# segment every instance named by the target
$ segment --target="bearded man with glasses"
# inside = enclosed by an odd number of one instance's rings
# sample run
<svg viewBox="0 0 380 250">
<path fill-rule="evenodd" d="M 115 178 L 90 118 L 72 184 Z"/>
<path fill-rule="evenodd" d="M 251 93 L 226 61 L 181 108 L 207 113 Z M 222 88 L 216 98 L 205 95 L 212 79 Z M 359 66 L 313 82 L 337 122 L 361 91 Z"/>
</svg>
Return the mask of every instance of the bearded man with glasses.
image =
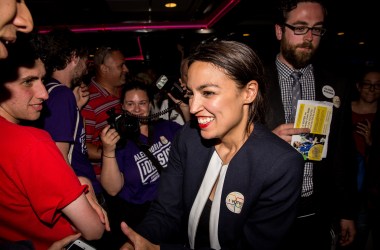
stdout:
<svg viewBox="0 0 380 250">
<path fill-rule="evenodd" d="M 348 82 L 339 75 L 336 68 L 323 69 L 314 59 L 325 31 L 325 20 L 327 13 L 325 6 L 318 0 L 282 0 L 279 5 L 277 19 L 275 25 L 275 34 L 280 43 L 280 52 L 276 57 L 274 63 L 267 68 L 268 81 L 267 88 L 267 109 L 266 118 L 267 126 L 279 137 L 290 143 L 292 135 L 311 132 L 306 128 L 294 128 L 294 119 L 298 100 L 307 100 L 326 101 L 333 104 L 332 121 L 330 127 L 330 133 L 325 144 L 327 148 L 327 156 L 320 161 L 305 160 L 303 183 L 298 215 L 293 227 L 285 244 L 284 249 L 330 250 L 338 246 L 348 246 L 353 240 L 356 232 L 353 219 L 355 215 L 356 202 L 355 177 L 355 169 L 353 155 L 353 141 L 350 129 L 350 97 Z"/>
</svg>

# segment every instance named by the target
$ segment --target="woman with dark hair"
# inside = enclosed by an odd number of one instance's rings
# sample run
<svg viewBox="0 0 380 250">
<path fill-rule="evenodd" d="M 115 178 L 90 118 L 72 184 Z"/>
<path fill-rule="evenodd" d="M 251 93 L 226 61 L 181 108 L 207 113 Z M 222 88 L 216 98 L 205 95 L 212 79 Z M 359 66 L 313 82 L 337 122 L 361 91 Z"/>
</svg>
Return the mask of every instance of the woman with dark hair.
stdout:
<svg viewBox="0 0 380 250">
<path fill-rule="evenodd" d="M 116 196 L 109 199 L 108 204 L 112 230 L 115 237 L 116 245 L 118 249 L 127 239 L 120 229 L 120 225 L 121 221 L 126 221 L 132 227 L 136 226 L 144 217 L 150 206 L 151 202 L 156 196 L 160 177 L 160 173 L 167 165 L 169 152 L 175 133 L 182 127 L 177 123 L 170 121 L 156 118 L 155 114 L 150 114 L 153 97 L 148 85 L 142 82 L 135 81 L 124 85 L 121 95 L 121 102 L 124 113 L 119 116 L 111 114 L 108 126 L 103 129 L 100 135 L 103 145 L 103 154 L 102 171 L 100 177 L 102 185 L 109 195 Z"/>
<path fill-rule="evenodd" d="M 233 41 L 215 41 L 199 45 L 189 57 L 189 63 L 187 87 L 191 114 L 195 116 L 197 124 L 187 123 L 177 135 L 171 148 L 168 166 L 162 173 L 158 195 L 146 217 L 140 225 L 133 230 L 124 223 L 120 226 L 130 240 L 121 249 L 168 249 L 168 244 L 173 244 L 172 236 L 179 234 L 184 237 L 177 237 L 177 242 L 182 248 L 203 249 L 281 249 L 281 243 L 295 218 L 297 203 L 300 197 L 303 169 L 303 157 L 287 143 L 275 135 L 261 124 L 264 119 L 263 107 L 264 71 L 260 60 L 251 48 L 244 44 Z M 178 249 L 171 245 L 170 249 Z"/>
</svg>

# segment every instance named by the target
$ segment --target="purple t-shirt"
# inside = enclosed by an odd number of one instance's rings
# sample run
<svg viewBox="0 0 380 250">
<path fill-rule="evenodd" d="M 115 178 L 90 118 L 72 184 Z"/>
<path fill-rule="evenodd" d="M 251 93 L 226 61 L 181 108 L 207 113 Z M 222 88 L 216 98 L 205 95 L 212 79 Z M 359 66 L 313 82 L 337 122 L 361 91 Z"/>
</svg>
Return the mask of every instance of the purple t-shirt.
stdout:
<svg viewBox="0 0 380 250">
<path fill-rule="evenodd" d="M 45 103 L 44 111 L 43 111 L 41 119 L 42 119 L 43 129 L 49 132 L 54 141 L 59 142 L 63 142 L 74 143 L 72 156 L 71 164 L 77 176 L 84 176 L 91 180 L 94 190 L 97 194 L 101 192 L 101 185 L 97 179 L 93 168 L 89 160 L 87 149 L 85 142 L 85 132 L 83 124 L 83 119 L 78 110 L 75 97 L 73 92 L 71 89 L 55 80 L 52 80 L 47 86 L 47 90 L 52 82 L 55 82 L 61 85 L 54 88 L 49 94 L 49 98 Z M 78 116 L 79 114 L 79 118 L 76 135 L 74 142 L 74 134 L 77 122 Z"/>
<path fill-rule="evenodd" d="M 141 204 L 153 200 L 156 196 L 160 176 L 157 170 L 144 152 L 140 150 L 138 146 L 132 141 L 128 140 L 124 148 L 117 149 L 116 154 L 118 165 L 120 170 L 124 176 L 124 185 L 118 196 L 130 203 L 137 204 Z M 171 121 L 161 120 L 154 125 L 152 145 L 149 150 L 158 160 L 163 168 L 167 167 L 169 155 L 170 147 L 176 133 L 181 127 L 179 124 Z M 147 145 L 148 138 L 140 134 L 140 142 Z"/>
</svg>

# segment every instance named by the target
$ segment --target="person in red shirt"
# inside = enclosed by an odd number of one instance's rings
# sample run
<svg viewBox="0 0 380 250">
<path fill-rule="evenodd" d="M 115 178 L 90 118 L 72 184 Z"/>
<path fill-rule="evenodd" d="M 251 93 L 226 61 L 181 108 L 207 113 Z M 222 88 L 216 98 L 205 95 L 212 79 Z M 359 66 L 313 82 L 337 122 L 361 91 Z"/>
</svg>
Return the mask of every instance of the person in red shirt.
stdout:
<svg viewBox="0 0 380 250">
<path fill-rule="evenodd" d="M 0 190 L 0 243 L 27 240 L 31 240 L 36 250 L 48 249 L 55 242 L 72 235 L 76 235 L 79 231 L 86 240 L 99 239 L 107 227 L 106 218 L 99 216 L 97 211 L 92 208 L 86 197 L 87 186 L 80 183 L 86 179 L 79 181 L 74 172 L 67 164 L 51 137 L 45 131 L 27 126 L 23 126 L 23 121 L 33 121 L 39 118 L 43 102 L 49 97 L 42 81 L 46 71 L 43 64 L 29 43 L 18 42 L 8 49 L 9 54 L 8 58 L 0 61 L 0 67 L 3 71 L 0 75 L 0 124 L 1 128 L 0 135 L 2 139 L 0 143 L 0 150 L 5 157 L 0 157 L 0 180 L 2 184 Z"/>
<path fill-rule="evenodd" d="M 85 123 L 86 141 L 89 157 L 94 167 L 96 173 L 99 177 L 101 169 L 100 167 L 101 163 L 102 148 L 99 135 L 103 128 L 108 124 L 107 120 L 110 116 L 106 112 L 114 108 L 116 112 L 121 112 L 120 93 L 121 87 L 126 81 L 126 75 L 129 71 L 125 64 L 124 56 L 121 50 L 109 47 L 101 47 L 95 52 L 94 59 L 95 75 L 88 86 L 88 90 L 90 94 L 89 100 L 81 112 Z"/>
</svg>

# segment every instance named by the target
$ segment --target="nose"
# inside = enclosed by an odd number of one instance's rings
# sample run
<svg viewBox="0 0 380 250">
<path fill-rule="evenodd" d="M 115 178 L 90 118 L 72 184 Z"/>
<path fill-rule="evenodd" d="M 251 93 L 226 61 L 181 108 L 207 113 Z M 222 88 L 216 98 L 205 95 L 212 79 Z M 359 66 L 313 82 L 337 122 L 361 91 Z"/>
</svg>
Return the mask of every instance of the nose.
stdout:
<svg viewBox="0 0 380 250">
<path fill-rule="evenodd" d="M 128 67 L 124 64 L 123 65 L 123 72 L 128 73 L 129 73 L 129 71 Z"/>
<path fill-rule="evenodd" d="M 189 99 L 189 104 L 190 112 L 191 114 L 195 114 L 200 111 L 202 104 L 201 106 L 201 102 L 198 97 L 194 96 L 196 95 L 194 93 Z"/>
<path fill-rule="evenodd" d="M 369 90 L 373 92 L 377 89 L 374 88 L 377 86 L 374 84 L 370 84 L 369 86 Z"/>
<path fill-rule="evenodd" d="M 304 33 L 304 39 L 308 41 L 312 41 L 313 39 L 312 29 L 309 29 L 306 33 L 305 35 Z"/>
<path fill-rule="evenodd" d="M 133 109 L 134 112 L 137 113 L 140 111 L 140 105 L 136 104 L 134 104 Z"/>
<path fill-rule="evenodd" d="M 17 14 L 13 22 L 15 26 L 16 26 L 18 31 L 25 33 L 28 33 L 32 31 L 33 29 L 33 20 L 30 12 L 24 1 L 21 1 L 17 3 Z"/>
<path fill-rule="evenodd" d="M 42 81 L 40 81 L 40 82 L 37 86 L 36 92 L 36 96 L 38 99 L 47 100 L 49 97 L 48 93 Z"/>
</svg>

